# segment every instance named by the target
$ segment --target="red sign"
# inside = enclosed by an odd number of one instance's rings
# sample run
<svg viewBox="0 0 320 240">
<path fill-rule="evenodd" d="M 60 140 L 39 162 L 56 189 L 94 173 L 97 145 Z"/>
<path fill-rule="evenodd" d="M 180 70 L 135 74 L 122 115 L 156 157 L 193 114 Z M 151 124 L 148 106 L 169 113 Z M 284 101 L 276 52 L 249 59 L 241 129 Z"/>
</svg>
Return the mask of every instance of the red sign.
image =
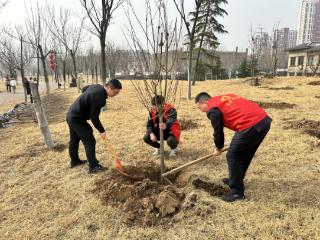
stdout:
<svg viewBox="0 0 320 240">
<path fill-rule="evenodd" d="M 49 58 L 50 68 L 54 71 L 56 68 L 55 57 L 54 52 L 52 49 L 49 54 Z"/>
</svg>

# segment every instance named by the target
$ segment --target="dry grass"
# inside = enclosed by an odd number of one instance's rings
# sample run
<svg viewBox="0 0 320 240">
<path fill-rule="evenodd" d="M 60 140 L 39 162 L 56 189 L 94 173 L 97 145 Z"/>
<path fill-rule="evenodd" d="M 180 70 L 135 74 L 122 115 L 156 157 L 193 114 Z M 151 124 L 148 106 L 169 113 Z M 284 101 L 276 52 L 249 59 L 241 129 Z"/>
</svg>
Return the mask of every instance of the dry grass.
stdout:
<svg viewBox="0 0 320 240">
<path fill-rule="evenodd" d="M 62 147 L 61 151 L 46 151 L 42 145 L 42 138 L 36 124 L 23 124 L 0 130 L 1 139 L 0 160 L 0 239 L 7 239 L 320 239 L 320 213 L 319 176 L 320 170 L 319 149 L 319 139 L 308 135 L 299 130 L 284 128 L 288 120 L 297 121 L 304 119 L 320 121 L 319 102 L 315 97 L 320 92 L 320 87 L 306 84 L 315 79 L 292 78 L 265 80 L 261 86 L 279 88 L 294 87 L 294 90 L 273 91 L 266 88 L 252 87 L 239 80 L 231 81 L 214 81 L 197 83 L 193 90 L 193 95 L 201 91 L 207 91 L 213 95 L 232 92 L 253 100 L 263 102 L 284 102 L 298 105 L 292 109 L 267 109 L 273 120 L 272 129 L 253 160 L 245 181 L 247 188 L 245 201 L 229 204 L 200 190 L 189 188 L 187 194 L 191 192 L 198 194 L 198 205 L 193 209 L 188 210 L 173 225 L 147 228 L 125 225 L 121 220 L 121 213 L 115 208 L 102 205 L 98 197 L 92 191 L 96 180 L 102 178 L 103 174 L 91 176 L 87 174 L 87 167 L 68 169 L 68 151 Z M 143 143 L 142 138 L 145 132 L 146 111 L 139 105 L 129 82 L 124 82 L 124 88 L 120 95 L 108 101 L 108 110 L 101 117 L 111 139 L 120 155 L 124 165 L 139 165 L 139 161 L 151 161 L 157 164 L 158 160 L 148 156 L 151 150 Z M 212 140 L 212 132 L 210 124 L 205 115 L 196 110 L 193 101 L 182 100 L 178 110 L 180 119 L 197 121 L 198 127 L 182 132 L 182 138 L 177 159 L 167 161 L 168 166 L 173 167 L 207 154 L 211 150 Z M 65 116 L 68 107 L 77 95 L 76 90 L 71 89 L 66 92 L 58 91 L 43 100 L 54 141 L 67 146 L 69 136 Z M 197 175 L 206 177 L 214 183 L 219 183 L 221 178 L 227 176 L 227 167 L 224 154 L 221 160 L 212 161 L 193 167 L 189 171 Z M 108 167 L 112 166 L 111 157 L 95 130 L 97 141 L 97 158 Z M 0 105 L 0 112 L 10 109 L 12 105 Z M 227 142 L 232 138 L 232 132 L 226 131 Z M 210 214 L 204 214 L 200 210 L 210 208 Z M 81 157 L 84 157 L 84 149 L 80 146 Z"/>
</svg>

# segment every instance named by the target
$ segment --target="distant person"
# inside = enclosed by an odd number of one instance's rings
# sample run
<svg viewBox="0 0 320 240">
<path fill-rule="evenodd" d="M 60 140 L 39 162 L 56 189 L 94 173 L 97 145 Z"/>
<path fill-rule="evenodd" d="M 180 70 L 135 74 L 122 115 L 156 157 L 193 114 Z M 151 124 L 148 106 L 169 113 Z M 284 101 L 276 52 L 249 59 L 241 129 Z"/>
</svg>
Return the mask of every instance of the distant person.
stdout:
<svg viewBox="0 0 320 240">
<path fill-rule="evenodd" d="M 211 122 L 214 132 L 213 134 L 215 147 L 213 155 L 217 156 L 221 155 L 221 151 L 224 146 L 224 133 L 223 128 L 225 127 L 236 132 L 231 141 L 227 155 L 227 160 L 229 172 L 229 178 L 222 179 L 225 184 L 229 185 L 230 189 L 222 198 L 225 202 L 230 202 L 244 198 L 244 179 L 247 170 L 255 153 L 267 134 L 270 128 L 272 119 L 267 114 L 259 105 L 234 94 L 228 94 L 212 97 L 207 92 L 202 92 L 197 95 L 195 99 L 197 106 L 201 111 L 206 113 Z"/>
<path fill-rule="evenodd" d="M 11 79 L 10 81 L 10 85 L 13 93 L 15 94 L 16 90 L 17 83 L 16 79 Z"/>
<path fill-rule="evenodd" d="M 106 170 L 102 165 L 101 166 L 96 158 L 95 146 L 96 142 L 93 133 L 92 127 L 88 124 L 87 120 L 91 120 L 95 128 L 99 131 L 102 138 L 106 138 L 106 132 L 100 121 L 99 117 L 101 110 L 101 108 L 105 106 L 107 98 L 116 96 L 121 91 L 122 87 L 120 81 L 116 79 L 109 80 L 105 87 L 98 84 L 92 85 L 85 90 L 70 107 L 66 119 L 69 127 L 70 133 L 69 151 L 71 168 L 85 163 L 86 161 L 80 159 L 78 153 L 80 139 L 84 145 L 87 159 L 89 163 L 89 173 L 94 173 Z"/>
<path fill-rule="evenodd" d="M 30 102 L 33 103 L 32 93 L 31 92 L 30 83 L 27 78 L 24 78 L 24 86 L 26 91 L 27 97 L 29 94 L 30 98 Z M 32 78 L 29 79 L 32 80 Z"/>
<path fill-rule="evenodd" d="M 7 92 L 10 92 L 11 94 L 11 88 L 9 76 L 6 76 L 6 88 Z"/>
<path fill-rule="evenodd" d="M 160 155 L 160 129 L 162 129 L 164 134 L 164 138 L 169 146 L 170 150 L 169 157 L 176 157 L 176 149 L 179 143 L 181 131 L 180 129 L 180 125 L 177 119 L 177 112 L 173 105 L 166 103 L 162 96 L 154 96 L 151 102 L 152 106 L 149 113 L 149 119 L 147 122 L 147 131 L 144 137 L 144 142 L 156 149 L 152 155 Z M 160 126 L 159 121 L 159 109 L 157 106 L 163 105 L 163 122 Z"/>
<path fill-rule="evenodd" d="M 70 82 L 70 87 L 77 87 L 77 84 L 76 79 L 72 74 L 71 84 Z"/>
</svg>

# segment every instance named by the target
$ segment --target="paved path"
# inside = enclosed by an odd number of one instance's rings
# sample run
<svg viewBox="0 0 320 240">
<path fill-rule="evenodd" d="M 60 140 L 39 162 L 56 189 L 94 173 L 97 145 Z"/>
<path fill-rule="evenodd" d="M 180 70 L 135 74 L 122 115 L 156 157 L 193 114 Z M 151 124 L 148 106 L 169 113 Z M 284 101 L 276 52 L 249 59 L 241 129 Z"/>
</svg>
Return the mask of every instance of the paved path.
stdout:
<svg viewBox="0 0 320 240">
<path fill-rule="evenodd" d="M 0 105 L 8 103 L 17 103 L 24 102 L 24 94 L 23 90 L 21 82 L 20 84 L 19 82 L 15 94 L 6 92 L 5 83 L 0 81 L 0 83 L 2 85 L 0 88 Z M 39 83 L 39 91 L 40 95 L 45 95 L 46 93 L 46 88 L 44 80 Z M 50 81 L 50 91 L 51 91 L 57 88 L 57 84 Z M 29 95 L 28 97 L 28 101 L 30 101 Z"/>
</svg>

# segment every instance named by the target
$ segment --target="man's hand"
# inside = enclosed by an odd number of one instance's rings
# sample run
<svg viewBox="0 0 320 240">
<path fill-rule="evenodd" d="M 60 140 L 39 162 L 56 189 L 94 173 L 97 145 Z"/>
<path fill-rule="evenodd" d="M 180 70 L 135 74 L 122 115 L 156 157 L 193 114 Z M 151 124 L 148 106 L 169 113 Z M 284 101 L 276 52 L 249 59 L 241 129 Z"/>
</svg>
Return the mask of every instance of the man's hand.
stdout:
<svg viewBox="0 0 320 240">
<path fill-rule="evenodd" d="M 161 123 L 160 125 L 159 123 L 159 128 L 163 130 L 167 129 L 166 128 L 166 124 L 165 123 Z"/>
<path fill-rule="evenodd" d="M 150 137 L 151 141 L 156 142 L 157 142 L 157 138 L 154 133 L 150 133 Z"/>
<path fill-rule="evenodd" d="M 103 140 L 104 139 L 106 138 L 106 131 L 102 132 L 104 133 L 100 133 L 100 134 Z"/>
<path fill-rule="evenodd" d="M 214 151 L 213 155 L 216 156 L 220 156 L 222 152 L 221 151 L 220 149 L 215 148 Z"/>
</svg>

